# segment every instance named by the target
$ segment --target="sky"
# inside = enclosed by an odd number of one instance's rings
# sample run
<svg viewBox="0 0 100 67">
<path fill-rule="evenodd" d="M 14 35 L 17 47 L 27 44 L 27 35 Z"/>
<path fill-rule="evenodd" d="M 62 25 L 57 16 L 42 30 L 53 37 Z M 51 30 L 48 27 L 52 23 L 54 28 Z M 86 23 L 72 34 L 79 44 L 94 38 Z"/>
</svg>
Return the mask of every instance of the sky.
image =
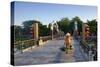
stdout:
<svg viewBox="0 0 100 67">
<path fill-rule="evenodd" d="M 23 25 L 21 24 L 25 21 L 32 20 L 38 20 L 42 22 L 42 24 L 46 24 L 44 25 L 51 23 L 53 21 L 58 21 L 65 17 L 68 17 L 70 20 L 76 16 L 80 17 L 80 19 L 84 22 L 86 22 L 87 18 L 89 20 L 96 19 L 97 17 L 97 7 L 95 6 L 77 5 L 65 4 L 56 4 L 44 3 L 28 2 L 15 2 L 14 5 L 14 13 L 13 11 L 14 15 L 14 24 L 17 25 Z"/>
</svg>

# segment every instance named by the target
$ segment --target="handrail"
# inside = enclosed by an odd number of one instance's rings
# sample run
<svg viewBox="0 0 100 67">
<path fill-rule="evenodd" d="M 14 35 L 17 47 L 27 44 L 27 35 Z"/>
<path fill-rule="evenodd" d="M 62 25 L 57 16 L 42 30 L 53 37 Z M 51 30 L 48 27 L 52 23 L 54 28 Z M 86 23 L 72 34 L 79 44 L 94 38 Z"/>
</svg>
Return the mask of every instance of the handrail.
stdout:
<svg viewBox="0 0 100 67">
<path fill-rule="evenodd" d="M 19 41 L 13 44 L 21 43 L 19 42 L 24 42 L 32 40 L 33 40 L 35 39 L 31 39 L 29 40 Z"/>
<path fill-rule="evenodd" d="M 36 39 L 28 39 L 30 40 L 18 41 L 14 43 L 14 48 L 16 48 L 18 50 L 22 50 L 27 48 L 30 47 L 34 46 L 34 40 Z M 51 36 L 43 36 L 45 37 L 40 37 L 39 40 L 41 39 L 43 42 L 49 40 L 53 39 L 52 38 Z M 55 35 L 55 37 L 56 37 L 56 36 Z"/>
</svg>

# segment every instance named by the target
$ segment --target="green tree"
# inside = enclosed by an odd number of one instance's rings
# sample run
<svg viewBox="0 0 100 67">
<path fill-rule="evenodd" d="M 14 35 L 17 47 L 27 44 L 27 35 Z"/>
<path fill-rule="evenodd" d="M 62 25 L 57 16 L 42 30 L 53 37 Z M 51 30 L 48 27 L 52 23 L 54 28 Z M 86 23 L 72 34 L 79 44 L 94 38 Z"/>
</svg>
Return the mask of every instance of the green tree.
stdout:
<svg viewBox="0 0 100 67">
<path fill-rule="evenodd" d="M 88 24 L 90 28 L 90 32 L 95 35 L 97 35 L 97 23 L 96 19 L 89 21 L 88 19 Z"/>
<path fill-rule="evenodd" d="M 69 31 L 73 34 L 75 26 L 74 23 L 77 22 L 78 29 L 79 35 L 81 31 L 82 33 L 82 23 L 83 23 L 79 17 L 77 16 L 73 18 L 70 23 L 69 27 Z"/>
<path fill-rule="evenodd" d="M 40 21 L 34 20 L 27 20 L 29 21 L 24 21 L 23 24 L 24 27 L 27 28 L 31 27 L 31 25 L 35 23 L 39 23 L 39 26 L 42 25 Z"/>
<path fill-rule="evenodd" d="M 23 24 L 24 29 L 23 27 L 23 33 L 24 35 L 28 35 L 28 36 L 32 34 L 29 32 L 31 32 L 30 27 L 31 29 L 32 24 L 37 23 L 39 23 L 39 27 L 42 26 L 41 22 L 36 20 L 27 20 L 29 21 L 24 21 Z"/>
<path fill-rule="evenodd" d="M 45 25 L 43 25 L 38 28 L 40 28 L 39 31 L 39 35 L 42 36 L 46 36 L 50 35 L 50 29 L 46 27 L 48 26 Z"/>
<path fill-rule="evenodd" d="M 43 25 L 40 21 L 34 20 L 28 20 L 30 21 L 25 21 L 23 22 L 24 30 L 24 35 L 26 31 L 26 34 L 29 34 L 28 37 L 30 34 L 30 29 L 32 25 L 32 24 L 37 23 L 39 24 L 39 36 L 45 36 L 49 35 L 49 30 L 46 25 Z"/>
<path fill-rule="evenodd" d="M 57 23 L 59 27 L 60 31 L 61 30 L 66 34 L 68 31 L 69 30 L 68 27 L 70 23 L 70 20 L 67 18 L 63 18 L 59 21 L 57 21 Z"/>
<path fill-rule="evenodd" d="M 14 29 L 14 41 L 19 41 L 22 34 L 21 35 L 22 27 L 17 25 L 10 26 L 12 27 L 12 33 Z"/>
</svg>

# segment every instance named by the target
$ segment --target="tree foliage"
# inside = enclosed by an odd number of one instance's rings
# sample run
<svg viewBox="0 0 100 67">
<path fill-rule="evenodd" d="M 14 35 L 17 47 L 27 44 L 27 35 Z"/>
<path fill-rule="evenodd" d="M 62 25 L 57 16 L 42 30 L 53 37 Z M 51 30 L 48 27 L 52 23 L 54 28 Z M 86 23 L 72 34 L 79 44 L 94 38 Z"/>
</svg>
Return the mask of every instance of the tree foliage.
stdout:
<svg viewBox="0 0 100 67">
<path fill-rule="evenodd" d="M 58 26 L 59 24 L 59 29 L 61 30 L 66 34 L 67 33 L 69 28 L 68 27 L 70 23 L 70 20 L 67 18 L 63 18 L 59 21 L 57 21 Z"/>
<path fill-rule="evenodd" d="M 75 28 L 75 24 L 74 26 L 75 22 L 77 22 L 77 24 L 79 35 L 81 31 L 82 33 L 82 23 L 83 23 L 81 19 L 77 16 L 73 18 L 70 23 L 69 28 L 71 33 L 73 34 Z"/>
<path fill-rule="evenodd" d="M 34 20 L 28 20 L 30 21 L 25 21 L 23 22 L 24 30 L 25 31 L 27 32 L 27 35 L 30 31 L 30 27 L 31 29 L 32 24 L 37 23 L 38 23 L 39 27 L 39 36 L 47 36 L 49 34 L 49 30 L 46 25 L 43 25 L 40 21 Z"/>
<path fill-rule="evenodd" d="M 90 28 L 90 32 L 95 35 L 97 35 L 97 23 L 96 19 L 89 21 L 88 19 L 88 24 Z"/>
<path fill-rule="evenodd" d="M 43 25 L 42 22 L 35 20 L 27 20 L 29 21 L 24 21 L 22 25 L 24 26 L 22 27 L 17 25 L 11 26 L 14 28 L 14 32 L 15 36 L 14 35 L 15 39 L 15 40 L 19 40 L 20 38 L 20 37 L 24 39 L 28 39 L 31 38 L 32 33 L 31 35 L 30 31 L 31 33 L 30 27 L 31 29 L 32 24 L 37 23 L 39 24 L 39 36 L 47 36 L 51 35 L 51 26 L 50 22 L 47 28 L 47 25 Z M 72 18 L 72 20 L 68 20 L 70 19 L 66 17 L 61 19 L 62 20 L 57 21 L 58 26 L 59 30 L 65 33 L 66 34 L 67 32 L 71 32 L 69 33 L 73 34 L 75 27 L 75 22 L 77 22 L 78 30 L 79 33 L 82 32 L 82 23 L 83 23 L 81 19 L 80 18 L 76 16 L 77 17 Z M 91 33 L 95 34 L 96 36 L 97 32 L 97 21 L 95 20 L 90 20 L 92 21 L 88 21 L 88 26 L 89 24 Z"/>
<path fill-rule="evenodd" d="M 67 19 L 69 18 L 64 18 L 57 22 L 61 30 L 66 34 L 67 32 L 71 32 L 69 33 L 73 34 L 75 26 L 75 24 L 74 26 L 75 22 L 77 22 L 78 30 L 78 32 L 82 32 L 82 22 L 80 18 L 76 16 L 77 17 L 72 18 L 72 20 Z"/>
<path fill-rule="evenodd" d="M 14 41 L 16 41 L 20 40 L 21 33 L 22 29 L 22 27 L 17 25 L 15 25 L 10 27 L 13 29 L 11 31 L 13 32 L 14 31 L 13 35 L 14 33 L 14 36 L 12 35 L 14 37 Z"/>
</svg>

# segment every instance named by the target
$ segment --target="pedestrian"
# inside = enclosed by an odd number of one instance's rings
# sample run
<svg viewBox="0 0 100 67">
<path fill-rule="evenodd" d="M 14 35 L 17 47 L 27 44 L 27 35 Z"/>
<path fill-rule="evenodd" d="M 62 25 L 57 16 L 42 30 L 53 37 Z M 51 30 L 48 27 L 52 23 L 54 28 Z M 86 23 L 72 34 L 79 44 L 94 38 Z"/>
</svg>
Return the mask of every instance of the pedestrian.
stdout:
<svg viewBox="0 0 100 67">
<path fill-rule="evenodd" d="M 66 50 L 67 52 L 70 48 L 71 51 L 72 47 L 72 41 L 71 34 L 69 33 L 67 33 L 65 37 L 65 42 Z"/>
</svg>

